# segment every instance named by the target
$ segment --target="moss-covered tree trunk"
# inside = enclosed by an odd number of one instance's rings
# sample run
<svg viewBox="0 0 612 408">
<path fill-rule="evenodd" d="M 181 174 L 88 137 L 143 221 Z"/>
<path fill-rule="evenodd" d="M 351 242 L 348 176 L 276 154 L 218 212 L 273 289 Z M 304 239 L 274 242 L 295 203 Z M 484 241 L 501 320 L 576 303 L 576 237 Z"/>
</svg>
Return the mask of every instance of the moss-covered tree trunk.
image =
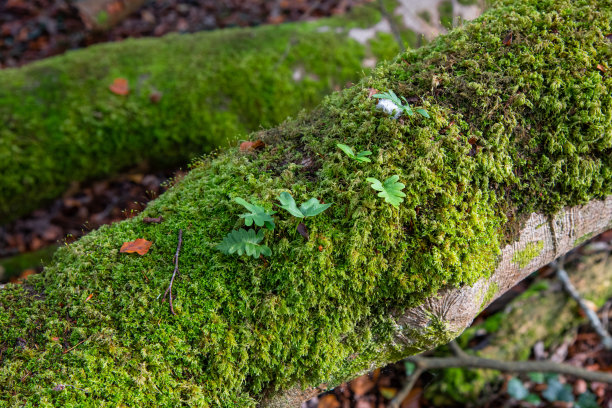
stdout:
<svg viewBox="0 0 612 408">
<path fill-rule="evenodd" d="M 22 286 L 9 285 L 0 292 L 0 395 L 8 405 L 73 406 L 125 405 L 130 406 L 294 406 L 312 394 L 378 366 L 439 345 L 457 336 L 483 307 L 529 273 L 612 224 L 612 79 L 609 75 L 612 2 L 590 0 L 506 0 L 480 18 L 421 49 L 400 56 L 354 86 L 325 100 L 315 112 L 251 136 L 262 148 L 243 153 L 237 149 L 202 159 L 182 181 L 147 207 L 141 216 L 100 229 L 58 252 L 52 265 Z M 224 254 L 216 247 L 231 230 L 257 229 L 264 240 L 247 244 L 249 251 L 264 243 L 272 252 L 260 258 Z M 372 90 L 392 90 L 427 115 L 404 113 L 397 118 L 377 108 Z M 273 211 L 274 230 L 245 225 L 245 208 L 234 200 L 239 197 Z M 403 200 L 393 207 L 371 187 L 368 177 L 385 181 L 396 175 L 405 186 Z M 280 194 L 289 192 L 299 204 L 316 198 L 332 205 L 315 217 L 299 218 L 300 209 L 278 207 Z M 179 231 L 183 230 L 179 262 L 180 274 L 174 282 L 174 316 L 161 300 L 172 276 Z M 141 237 L 154 243 L 146 255 L 119 253 L 122 243 Z M 340 142 L 358 151 L 371 151 L 371 162 L 356 161 L 337 147 Z M 164 216 L 161 224 L 143 223 L 143 217 Z M 253 207 L 261 225 L 266 217 Z"/>
<path fill-rule="evenodd" d="M 145 165 L 158 168 L 187 164 L 190 159 L 245 136 L 252 131 L 277 124 L 304 109 L 312 109 L 328 94 L 358 80 L 380 60 L 393 58 L 400 50 L 376 3 L 357 7 L 347 15 L 315 21 L 253 28 L 231 29 L 184 35 L 169 35 L 162 38 L 132 39 L 116 43 L 102 44 L 33 63 L 21 68 L 0 70 L 0 225 L 25 214 L 60 195 L 73 183 L 106 176 L 122 169 Z M 414 44 L 417 36 L 398 19 L 397 26 L 406 43 Z M 395 1 L 388 1 L 389 12 L 400 10 Z"/>
</svg>

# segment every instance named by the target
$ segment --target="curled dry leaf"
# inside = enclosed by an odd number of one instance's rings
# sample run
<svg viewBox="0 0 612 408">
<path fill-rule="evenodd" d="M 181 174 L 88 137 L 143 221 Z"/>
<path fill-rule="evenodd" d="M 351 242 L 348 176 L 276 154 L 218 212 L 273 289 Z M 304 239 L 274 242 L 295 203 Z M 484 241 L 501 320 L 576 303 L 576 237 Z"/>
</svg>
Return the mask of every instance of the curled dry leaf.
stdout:
<svg viewBox="0 0 612 408">
<path fill-rule="evenodd" d="M 301 236 L 302 235 L 308 242 L 309 238 L 309 233 L 307 228 L 304 223 L 299 223 L 297 229 L 297 230 Z"/>
<path fill-rule="evenodd" d="M 129 94 L 129 85 L 127 79 L 123 78 L 116 78 L 113 82 L 109 87 L 110 91 L 118 95 L 120 95 L 124 96 Z"/>
<path fill-rule="evenodd" d="M 155 91 L 150 94 L 149 98 L 152 103 L 159 103 L 162 97 L 162 93 L 158 91 Z"/>
<path fill-rule="evenodd" d="M 128 242 L 124 242 L 120 250 L 121 253 L 137 253 L 140 255 L 145 255 L 149 250 L 153 242 L 147 241 L 147 240 L 140 238 L 134 241 Z"/>
<path fill-rule="evenodd" d="M 245 152 L 256 150 L 265 147 L 265 143 L 260 140 L 256 140 L 258 141 L 246 141 L 241 143 L 240 147 L 240 151 Z"/>
<path fill-rule="evenodd" d="M 505 37 L 503 41 L 503 44 L 507 46 L 511 45 L 513 40 L 513 34 L 514 33 L 510 32 Z"/>
<path fill-rule="evenodd" d="M 596 68 L 600 71 L 605 73 L 606 72 L 606 68 L 602 65 L 601 64 L 597 64 Z"/>
<path fill-rule="evenodd" d="M 368 97 L 370 98 L 374 95 L 379 93 L 379 90 L 373 88 L 369 88 L 368 91 Z"/>
</svg>

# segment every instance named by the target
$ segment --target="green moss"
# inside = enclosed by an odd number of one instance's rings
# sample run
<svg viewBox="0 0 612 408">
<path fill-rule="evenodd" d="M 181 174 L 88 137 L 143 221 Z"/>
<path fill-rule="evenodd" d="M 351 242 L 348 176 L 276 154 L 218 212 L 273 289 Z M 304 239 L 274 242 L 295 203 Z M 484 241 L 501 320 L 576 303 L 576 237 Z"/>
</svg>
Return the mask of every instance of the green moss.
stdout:
<svg viewBox="0 0 612 408">
<path fill-rule="evenodd" d="M 533 259 L 539 256 L 544 246 L 544 241 L 538 241 L 536 242 L 530 242 L 526 245 L 524 249 L 516 251 L 513 256 L 512 262 L 518 265 L 521 269 L 527 266 L 531 261 Z"/>
<path fill-rule="evenodd" d="M 492 282 L 488 287 L 481 304 L 481 310 L 485 308 L 491 301 L 497 293 L 499 290 L 499 286 L 496 282 Z"/>
<path fill-rule="evenodd" d="M 468 6 L 470 5 L 474 5 L 478 3 L 478 0 L 458 0 L 458 3 L 464 5 Z"/>
<path fill-rule="evenodd" d="M 342 379 L 364 369 L 446 342 L 458 334 L 449 330 L 444 317 L 433 313 L 424 329 L 400 327 L 390 316 L 419 304 L 442 288 L 459 287 L 489 277 L 497 263 L 509 213 L 519 218 L 532 211 L 547 212 L 612 194 L 612 79 L 596 71 L 596 62 L 610 59 L 612 51 L 604 35 L 612 31 L 609 0 L 508 0 L 482 17 L 419 50 L 408 52 L 392 63 L 382 64 L 358 84 L 326 99 L 318 109 L 271 130 L 252 134 L 267 146 L 259 152 L 244 154 L 235 149 L 201 159 L 181 182 L 151 204 L 139 217 L 103 228 L 58 251 L 54 264 L 24 287 L 9 286 L 0 292 L 0 350 L 0 399 L 13 406 L 26 399 L 31 405 L 90 406 L 104 400 L 113 405 L 254 407 L 262 393 Z M 241 226 L 242 208 L 231 199 L 236 195 L 271 208 L 281 191 L 290 191 L 299 203 L 313 196 L 334 204 L 322 214 L 305 221 L 311 237 L 307 242 L 296 230 L 297 221 L 281 210 L 275 216 L 276 229 L 265 236 L 273 255 L 266 260 L 223 255 L 213 248 L 228 232 Z M 376 101 L 368 97 L 369 89 L 392 90 L 426 108 L 432 118 L 417 116 L 394 119 L 375 109 Z M 364 180 L 368 177 L 384 179 L 396 173 L 405 185 L 406 197 L 399 210 L 383 202 Z M 180 260 L 181 274 L 174 284 L 176 317 L 159 300 L 170 281 L 179 228 L 184 231 Z M 123 242 L 143 237 L 154 243 L 145 257 L 118 253 Z M 335 146 L 339 142 L 373 153 L 367 166 L 350 160 Z M 58 383 L 71 384 L 90 393 L 51 391 Z M 143 224 L 142 216 L 164 216 L 163 224 Z M 501 44 L 509 29 L 517 35 L 511 47 Z"/>
<path fill-rule="evenodd" d="M 254 130 L 274 125 L 304 109 L 315 107 L 326 94 L 351 82 L 357 82 L 366 70 L 362 66 L 363 57 L 372 56 L 380 60 L 394 57 L 399 50 L 397 43 L 380 40 L 370 48 L 348 38 L 348 29 L 355 27 L 370 27 L 382 18 L 377 8 L 369 6 L 355 7 L 352 14 L 310 22 L 182 35 L 175 34 L 159 39 L 139 39 L 99 45 L 31 64 L 25 67 L 0 71 L 0 174 L 0 222 L 5 222 L 31 211 L 62 194 L 71 182 L 103 177 L 125 168 L 147 165 L 156 168 L 185 164 L 192 158 L 220 146 L 227 146 Z M 128 96 L 115 95 L 108 90 L 117 77 L 127 78 L 131 90 Z M 162 94 L 158 103 L 151 102 L 150 96 L 154 91 Z M 296 81 L 292 78 L 295 70 L 303 71 L 303 79 Z M 406 30 L 406 36 L 415 36 Z"/>
<path fill-rule="evenodd" d="M 575 246 L 579 246 L 581 245 L 592 238 L 593 237 L 593 233 L 589 233 L 582 235 L 582 236 L 575 240 L 573 245 Z"/>
</svg>

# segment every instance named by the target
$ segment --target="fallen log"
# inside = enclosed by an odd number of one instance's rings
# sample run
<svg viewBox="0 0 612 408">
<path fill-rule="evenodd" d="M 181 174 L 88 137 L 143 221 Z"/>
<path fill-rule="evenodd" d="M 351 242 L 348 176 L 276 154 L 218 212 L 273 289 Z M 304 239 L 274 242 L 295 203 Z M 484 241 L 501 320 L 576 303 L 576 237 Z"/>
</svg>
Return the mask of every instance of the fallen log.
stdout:
<svg viewBox="0 0 612 408">
<path fill-rule="evenodd" d="M 0 175 L 0 224 L 25 215 L 64 193 L 72 183 L 107 177 L 127 168 L 169 168 L 186 164 L 194 157 L 233 142 L 254 130 L 274 125 L 304 109 L 312 109 L 327 94 L 359 79 L 380 60 L 393 58 L 400 49 L 375 3 L 355 8 L 346 15 L 316 21 L 180 35 L 176 34 L 158 38 L 134 39 L 94 46 L 37 62 L 20 68 L 0 70 Z M 398 26 L 406 41 L 414 44 L 416 35 L 398 22 Z"/>
<path fill-rule="evenodd" d="M 0 293 L 0 396 L 9 403 L 95 406 L 107 403 L 146 406 L 238 406 L 293 407 L 319 391 L 374 368 L 443 344 L 459 335 L 481 309 L 529 273 L 610 226 L 612 219 L 612 80 L 606 71 L 612 52 L 609 39 L 611 2 L 590 0 L 540 1 L 506 0 L 480 18 L 418 50 L 403 54 L 354 86 L 325 100 L 317 110 L 250 136 L 261 148 L 244 151 L 236 149 L 200 160 L 183 180 L 148 206 L 141 216 L 97 230 L 58 252 L 53 263 L 23 286 L 7 285 Z M 121 254 L 122 244 L 141 238 L 153 243 L 146 255 Z M 173 315 L 161 298 L 178 268 L 173 284 Z M 399 97 L 396 109 L 374 97 L 378 91 Z M 143 223 L 140 218 L 163 216 L 162 224 Z M 179 229 L 181 234 L 180 258 L 175 265 Z"/>
</svg>

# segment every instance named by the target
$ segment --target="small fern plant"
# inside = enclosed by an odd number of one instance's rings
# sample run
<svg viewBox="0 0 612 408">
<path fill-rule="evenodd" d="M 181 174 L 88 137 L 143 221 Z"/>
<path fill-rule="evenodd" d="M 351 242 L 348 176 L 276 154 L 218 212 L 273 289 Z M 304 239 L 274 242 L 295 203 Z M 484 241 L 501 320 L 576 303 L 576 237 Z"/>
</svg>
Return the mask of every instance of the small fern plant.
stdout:
<svg viewBox="0 0 612 408">
<path fill-rule="evenodd" d="M 278 198 L 281 204 L 280 207 L 284 209 L 294 216 L 299 218 L 312 217 L 321 213 L 331 206 L 333 204 L 321 204 L 317 198 L 312 198 L 301 204 L 299 209 L 293 197 L 288 192 L 282 192 Z"/>
<path fill-rule="evenodd" d="M 258 258 L 262 255 L 267 256 L 271 256 L 271 249 L 265 245 L 261 244 L 264 238 L 264 230 L 262 229 L 257 232 L 253 229 L 241 229 L 232 231 L 224 238 L 222 242 L 215 247 L 218 250 L 227 255 L 237 254 L 241 256 L 245 254 L 254 258 Z M 240 197 L 235 197 L 234 201 L 245 208 L 250 212 L 239 215 L 244 220 L 247 227 L 254 225 L 264 227 L 269 230 L 274 230 L 275 226 L 274 220 L 272 216 L 276 212 L 266 210 L 266 209 L 253 203 L 248 202 Z"/>
<path fill-rule="evenodd" d="M 251 212 L 242 214 L 241 213 L 240 218 L 244 218 L 246 226 L 250 226 L 254 224 L 257 226 L 266 228 L 269 230 L 274 230 L 275 226 L 274 220 L 271 216 L 277 212 L 267 210 L 255 204 L 247 202 L 247 201 L 240 197 L 235 197 L 234 201 L 239 204 L 246 208 L 246 209 Z"/>
<path fill-rule="evenodd" d="M 356 154 L 354 152 L 352 148 L 344 144 L 338 143 L 337 146 L 339 148 L 348 156 L 358 162 L 367 162 L 367 163 L 371 162 L 371 158 L 366 157 L 372 154 L 372 152 L 370 151 L 362 151 Z"/>
<path fill-rule="evenodd" d="M 384 198 L 385 202 L 389 203 L 395 207 L 395 208 L 399 208 L 399 204 L 403 201 L 403 197 L 407 196 L 402 191 L 406 186 L 402 183 L 398 182 L 400 176 L 394 175 L 382 182 L 375 178 L 369 178 L 365 179 L 371 184 L 371 186 L 374 190 L 379 191 L 378 196 Z"/>
<path fill-rule="evenodd" d="M 267 256 L 271 256 L 271 249 L 265 245 L 261 244 L 264 238 L 264 230 L 262 229 L 256 233 L 254 229 L 247 230 L 240 228 L 241 229 L 232 231 L 226 236 L 222 242 L 215 247 L 217 249 L 223 253 L 229 255 L 236 253 L 240 256 L 245 254 L 254 258 L 258 258 L 262 255 Z"/>
</svg>

